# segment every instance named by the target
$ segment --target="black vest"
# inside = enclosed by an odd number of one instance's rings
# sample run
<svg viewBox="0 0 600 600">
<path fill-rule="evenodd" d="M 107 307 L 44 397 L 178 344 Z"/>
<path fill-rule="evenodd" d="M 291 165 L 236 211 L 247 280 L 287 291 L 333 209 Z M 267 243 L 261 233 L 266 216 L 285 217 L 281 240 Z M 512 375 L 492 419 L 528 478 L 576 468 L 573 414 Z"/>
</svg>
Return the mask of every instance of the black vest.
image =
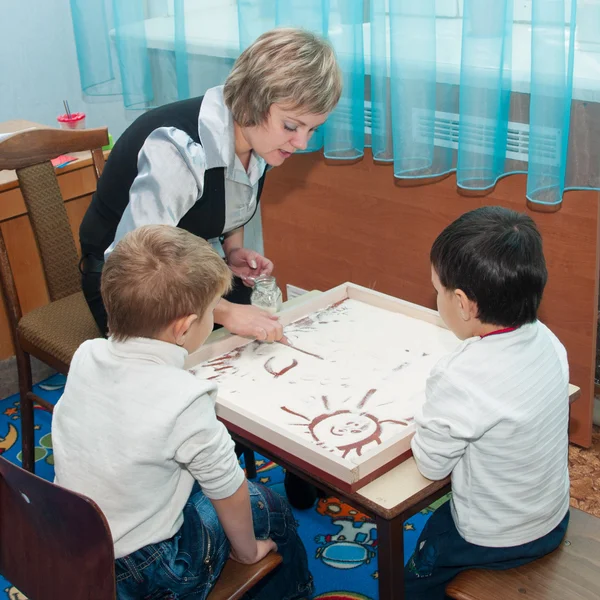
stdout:
<svg viewBox="0 0 600 600">
<path fill-rule="evenodd" d="M 90 254 L 102 260 L 105 251 L 114 240 L 118 224 L 129 202 L 129 191 L 138 173 L 137 166 L 138 155 L 148 136 L 159 127 L 174 127 L 183 131 L 195 142 L 200 144 L 198 128 L 198 118 L 203 96 L 158 107 L 143 114 L 132 123 L 117 141 L 109 156 L 90 205 L 84 217 L 79 231 L 82 255 Z M 178 226 L 204 239 L 216 238 L 222 235 L 225 223 L 225 167 L 205 170 L 203 194 L 181 219 Z M 260 199 L 266 174 L 266 170 L 259 182 L 257 204 Z"/>
</svg>

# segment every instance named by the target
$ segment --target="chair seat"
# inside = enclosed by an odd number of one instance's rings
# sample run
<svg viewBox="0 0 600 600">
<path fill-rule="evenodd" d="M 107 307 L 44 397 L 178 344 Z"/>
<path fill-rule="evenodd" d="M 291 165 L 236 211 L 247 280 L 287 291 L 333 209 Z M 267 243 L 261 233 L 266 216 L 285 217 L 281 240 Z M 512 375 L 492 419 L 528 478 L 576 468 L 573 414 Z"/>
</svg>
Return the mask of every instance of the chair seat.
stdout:
<svg viewBox="0 0 600 600">
<path fill-rule="evenodd" d="M 209 594 L 207 600 L 236 600 L 241 598 L 259 582 L 278 566 L 282 563 L 282 558 L 280 554 L 272 552 L 270 553 L 257 563 L 250 565 L 241 564 L 231 559 L 227 561 L 214 587 Z"/>
<path fill-rule="evenodd" d="M 35 347 L 68 365 L 74 353 L 81 343 L 89 339 L 100 337 L 100 333 L 81 291 L 76 293 L 35 309 L 23 316 L 19 323 L 18 332 L 25 348 L 29 351 L 31 346 Z"/>
<path fill-rule="evenodd" d="M 447 595 L 456 600 L 597 600 L 600 596 L 600 519 L 571 507 L 570 521 L 565 539 L 559 548 L 549 555 L 524 566 L 503 571 L 497 571 L 480 569 L 465 571 L 457 576 L 446 588 Z"/>
</svg>

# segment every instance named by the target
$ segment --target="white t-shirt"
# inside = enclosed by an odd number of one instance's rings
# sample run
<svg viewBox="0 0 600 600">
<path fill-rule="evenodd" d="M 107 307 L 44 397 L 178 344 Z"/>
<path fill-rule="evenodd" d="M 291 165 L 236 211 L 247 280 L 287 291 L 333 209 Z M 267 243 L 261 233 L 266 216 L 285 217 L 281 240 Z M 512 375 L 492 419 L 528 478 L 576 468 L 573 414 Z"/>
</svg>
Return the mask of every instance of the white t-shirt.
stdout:
<svg viewBox="0 0 600 600">
<path fill-rule="evenodd" d="M 101 339 L 86 341 L 76 352 L 72 361 L 64 393 L 54 411 L 52 431 L 57 484 L 88 496 L 97 503 L 108 520 L 115 546 L 115 557 L 119 558 L 150 544 L 170 539 L 183 523 L 182 510 L 189 497 L 195 480 L 199 482 L 205 495 L 213 500 L 231 496 L 244 481 L 244 474 L 238 463 L 231 437 L 215 413 L 216 386 L 211 382 L 202 382 L 183 368 L 187 352 L 178 346 L 157 340 L 135 338 L 122 343 Z"/>
<path fill-rule="evenodd" d="M 452 512 L 456 526 L 462 537 L 470 543 L 491 547 L 507 547 L 523 544 L 543 537 L 558 525 L 565 515 L 569 505 L 568 440 L 569 399 L 568 394 L 569 371 L 565 348 L 548 328 L 538 321 L 509 332 L 465 340 L 456 350 L 439 361 L 433 370 L 427 383 L 425 404 L 416 418 L 417 430 L 412 442 L 412 450 L 419 469 L 426 478 L 438 480 L 452 473 Z"/>
</svg>

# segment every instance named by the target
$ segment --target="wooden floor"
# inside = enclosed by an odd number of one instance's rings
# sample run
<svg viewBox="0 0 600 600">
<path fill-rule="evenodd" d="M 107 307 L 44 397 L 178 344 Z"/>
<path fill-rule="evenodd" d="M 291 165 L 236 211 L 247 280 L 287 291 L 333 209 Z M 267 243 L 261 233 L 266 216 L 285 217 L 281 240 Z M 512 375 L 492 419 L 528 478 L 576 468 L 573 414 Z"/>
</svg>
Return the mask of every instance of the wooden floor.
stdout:
<svg viewBox="0 0 600 600">
<path fill-rule="evenodd" d="M 569 452 L 569 468 L 571 480 L 571 505 L 600 518 L 600 427 L 595 426 L 592 436 L 592 446 L 586 449 L 571 445 Z"/>
</svg>

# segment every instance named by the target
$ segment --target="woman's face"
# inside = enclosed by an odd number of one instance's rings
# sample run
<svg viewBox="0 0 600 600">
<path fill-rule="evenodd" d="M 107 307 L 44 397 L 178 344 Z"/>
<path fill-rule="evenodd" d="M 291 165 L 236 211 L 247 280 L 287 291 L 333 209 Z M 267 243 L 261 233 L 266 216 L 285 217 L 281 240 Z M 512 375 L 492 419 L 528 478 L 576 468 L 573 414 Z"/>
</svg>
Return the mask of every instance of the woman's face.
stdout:
<svg viewBox="0 0 600 600">
<path fill-rule="evenodd" d="M 242 134 L 255 153 L 264 159 L 270 166 L 279 166 L 291 155 L 298 150 L 305 150 L 315 130 L 324 123 L 329 114 L 320 114 L 304 113 L 299 110 L 288 110 L 278 104 L 272 104 L 267 120 L 260 126 L 242 128 Z"/>
</svg>

